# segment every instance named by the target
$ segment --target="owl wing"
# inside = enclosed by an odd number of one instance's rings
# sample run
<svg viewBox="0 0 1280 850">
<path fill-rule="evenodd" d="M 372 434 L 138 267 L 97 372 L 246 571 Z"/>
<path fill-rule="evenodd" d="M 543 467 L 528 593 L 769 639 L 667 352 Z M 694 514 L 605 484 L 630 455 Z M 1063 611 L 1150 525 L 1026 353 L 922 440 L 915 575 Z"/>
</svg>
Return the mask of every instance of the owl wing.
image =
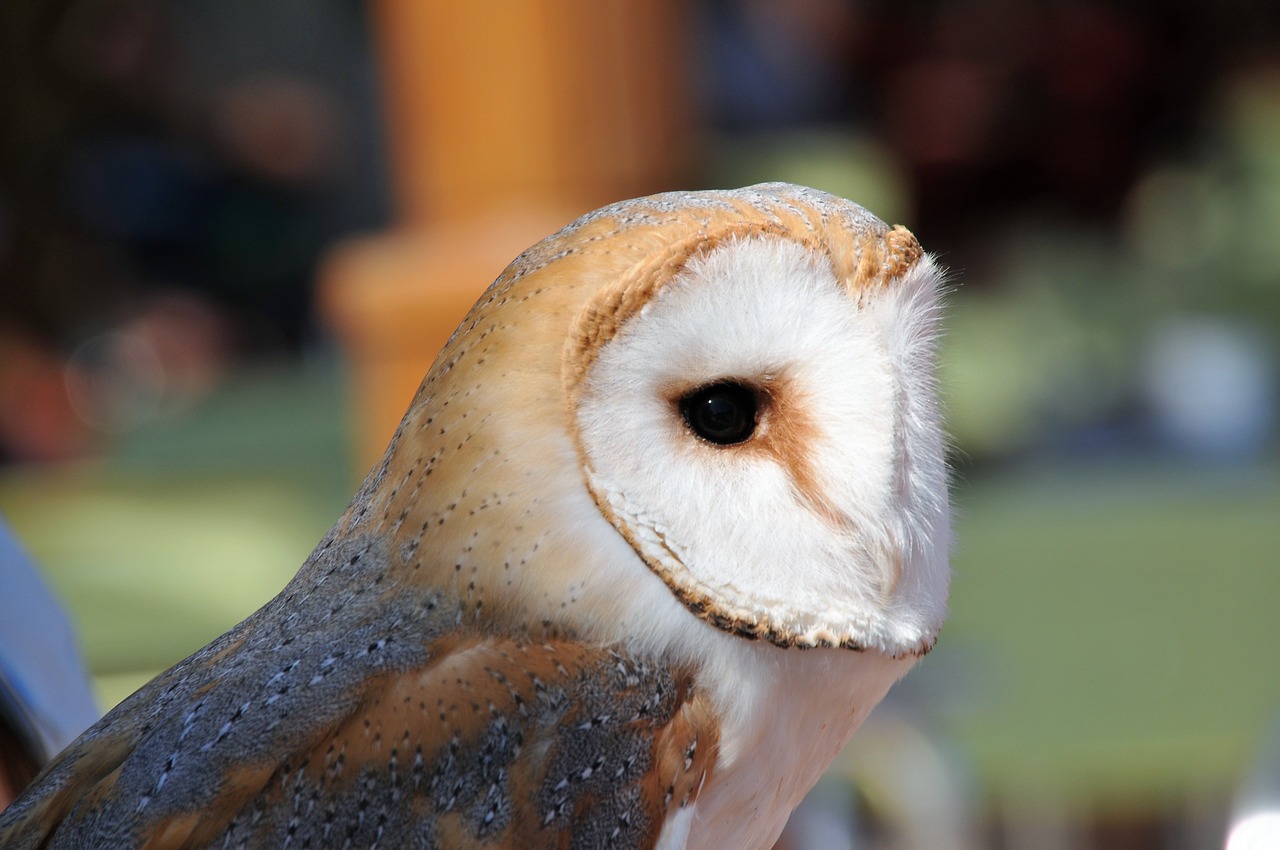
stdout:
<svg viewBox="0 0 1280 850">
<path fill-rule="evenodd" d="M 368 677 L 350 709 L 299 741 L 279 740 L 203 777 L 200 795 L 167 800 L 128 794 L 131 748 L 151 749 L 125 735 L 100 735 L 87 746 L 71 749 L 56 791 L 23 803 L 13 819 L 0 816 L 0 844 L 6 848 L 136 846 L 154 850 L 206 847 L 654 848 L 667 820 L 689 809 L 714 761 L 718 726 L 687 674 L 606 649 L 563 640 L 536 644 L 509 639 L 440 637 L 427 653 L 434 661 L 416 669 Z"/>
</svg>

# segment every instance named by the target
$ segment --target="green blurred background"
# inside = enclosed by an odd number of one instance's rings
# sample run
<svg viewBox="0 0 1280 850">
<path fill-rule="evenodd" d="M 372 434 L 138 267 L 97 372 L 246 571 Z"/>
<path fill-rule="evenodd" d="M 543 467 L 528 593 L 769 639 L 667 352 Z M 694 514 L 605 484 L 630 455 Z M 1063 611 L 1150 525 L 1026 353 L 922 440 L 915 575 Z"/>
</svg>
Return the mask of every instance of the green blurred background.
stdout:
<svg viewBox="0 0 1280 850">
<path fill-rule="evenodd" d="M 845 195 L 910 228 L 954 273 L 941 367 L 954 443 L 956 534 L 952 615 L 937 649 L 887 703 L 935 742 L 963 791 L 972 847 L 1222 847 L 1237 790 L 1265 761 L 1264 734 L 1280 713 L 1280 463 L 1277 453 L 1280 290 L 1280 10 L 1272 3 L 1021 4 L 991 0 L 899 4 L 810 0 L 792 5 L 707 0 L 669 6 L 680 25 L 661 46 L 679 61 L 683 116 L 662 177 L 638 191 L 793 180 Z M 315 281 L 338 240 L 401 223 L 375 20 L 395 3 L 21 0 L 0 11 L 6 48 L 0 154 L 0 512 L 66 603 L 105 708 L 245 616 L 282 586 L 341 511 L 361 474 L 352 354 L 316 307 Z M 862 792 L 860 812 L 875 820 L 875 793 Z"/>
</svg>

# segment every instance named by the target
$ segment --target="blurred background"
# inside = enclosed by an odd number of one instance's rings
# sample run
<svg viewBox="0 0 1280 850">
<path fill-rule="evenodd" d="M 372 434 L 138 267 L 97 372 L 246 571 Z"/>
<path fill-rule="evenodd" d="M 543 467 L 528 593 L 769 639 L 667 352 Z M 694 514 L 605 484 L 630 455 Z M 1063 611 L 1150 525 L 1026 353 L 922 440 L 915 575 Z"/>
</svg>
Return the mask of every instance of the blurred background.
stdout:
<svg viewBox="0 0 1280 850">
<path fill-rule="evenodd" d="M 663 190 L 793 180 L 846 196 L 911 229 L 954 273 L 942 367 L 956 466 L 953 614 L 937 648 L 876 713 L 783 835 L 786 848 L 1280 848 L 1280 12 L 1270 0 L 1103 2 L 812 0 L 506 0 L 491 7 L 429 0 L 10 0 L 0 5 L 0 515 L 71 617 L 102 710 L 251 612 L 281 588 L 334 519 L 388 437 L 434 354 L 470 303 L 517 252 L 581 213 L 613 200 Z"/>
</svg>

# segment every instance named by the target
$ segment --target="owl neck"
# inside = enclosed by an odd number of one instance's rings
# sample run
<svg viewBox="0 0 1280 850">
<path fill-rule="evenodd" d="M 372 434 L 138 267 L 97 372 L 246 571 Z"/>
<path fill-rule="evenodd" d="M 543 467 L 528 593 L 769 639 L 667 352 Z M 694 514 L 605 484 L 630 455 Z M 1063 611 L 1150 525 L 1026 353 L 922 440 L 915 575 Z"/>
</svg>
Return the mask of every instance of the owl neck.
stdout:
<svg viewBox="0 0 1280 850">
<path fill-rule="evenodd" d="M 699 799 L 688 848 L 748 846 L 772 847 L 793 809 L 812 787 L 890 686 L 909 670 L 915 659 L 890 657 L 877 652 L 834 649 L 795 650 L 756 643 L 729 653 L 739 658 L 714 667 L 704 667 L 701 682 L 716 694 L 712 702 L 722 708 L 719 760 Z"/>
</svg>

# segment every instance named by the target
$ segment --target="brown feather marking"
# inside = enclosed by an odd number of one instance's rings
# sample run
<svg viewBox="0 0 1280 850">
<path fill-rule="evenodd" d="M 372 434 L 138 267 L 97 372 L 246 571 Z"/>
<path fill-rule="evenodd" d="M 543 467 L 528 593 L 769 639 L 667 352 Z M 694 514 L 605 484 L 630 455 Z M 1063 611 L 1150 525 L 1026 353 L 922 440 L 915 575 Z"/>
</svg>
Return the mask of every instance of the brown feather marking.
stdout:
<svg viewBox="0 0 1280 850">
<path fill-rule="evenodd" d="M 686 702 L 670 723 L 659 734 L 655 748 L 659 755 L 656 767 L 646 779 L 646 797 L 654 804 L 670 790 L 672 797 L 668 803 L 682 808 L 695 802 L 704 781 L 712 768 L 718 749 L 718 724 L 713 721 L 707 700 L 696 698 Z"/>
<path fill-rule="evenodd" d="M 276 771 L 276 764 L 272 761 L 254 765 L 248 764 L 239 766 L 235 772 L 225 777 L 216 798 L 208 805 L 196 811 L 181 811 L 154 822 L 145 836 L 139 850 L 180 850 L 218 845 L 215 839 L 225 831 L 227 822 L 236 814 L 245 799 L 260 792 Z M 119 769 L 103 780 L 86 799 L 85 813 L 92 812 L 100 802 L 110 796 L 111 789 L 119 775 Z"/>
<path fill-rule="evenodd" d="M 83 741 L 78 741 L 47 765 L 33 783 L 33 787 L 47 780 L 55 782 L 57 789 L 38 798 L 15 826 L 13 834 L 1 836 L 13 844 L 5 843 L 6 848 L 37 848 L 45 845 L 53 831 L 81 804 L 90 808 L 109 795 L 119 777 L 119 767 L 131 750 L 131 743 L 124 735 L 95 739 L 90 747 Z"/>
<path fill-rule="evenodd" d="M 906 228 L 901 225 L 894 225 L 884 238 L 885 250 L 885 260 L 884 273 L 887 278 L 900 276 L 910 269 L 923 255 L 923 250 L 915 236 Z"/>
<path fill-rule="evenodd" d="M 574 321 L 565 345 L 562 371 L 565 389 L 571 407 L 576 400 L 578 388 L 600 349 L 612 339 L 630 317 L 641 310 L 692 258 L 703 255 L 736 238 L 764 235 L 784 236 L 785 231 L 774 223 L 748 220 L 735 222 L 712 229 L 699 230 L 692 236 L 647 255 L 631 269 L 617 285 L 602 290 L 585 305 Z"/>
<path fill-rule="evenodd" d="M 582 844 L 587 830 L 600 839 L 584 846 L 653 847 L 669 813 L 693 800 L 715 757 L 719 729 L 704 700 L 693 692 L 690 673 L 647 666 L 616 652 L 564 640 L 534 644 L 509 639 L 443 638 L 432 647 L 433 665 L 373 683 L 359 708 L 307 752 L 288 755 L 291 763 L 238 799 L 238 805 L 221 813 L 219 830 L 192 829 L 190 846 L 219 846 L 225 837 L 266 846 L 286 838 L 397 844 L 413 830 L 429 829 L 439 847 L 556 848 Z M 294 817 L 314 798 L 330 807 L 301 820 Z M 165 828 L 176 834 L 186 825 L 176 821 Z M 321 835 L 327 825 L 337 836 Z"/>
<path fill-rule="evenodd" d="M 170 850 L 187 846 L 192 846 L 189 843 L 205 813 L 186 813 L 169 819 L 160 824 L 141 846 L 140 850 Z"/>
<path fill-rule="evenodd" d="M 767 452 L 788 473 L 796 493 L 817 515 L 834 528 L 847 529 L 853 520 L 840 509 L 825 491 L 819 479 L 814 455 L 822 432 L 808 412 L 809 407 L 794 384 L 783 377 L 772 382 L 764 389 L 768 397 L 768 402 L 758 438 L 743 445 L 746 450 Z"/>
</svg>

